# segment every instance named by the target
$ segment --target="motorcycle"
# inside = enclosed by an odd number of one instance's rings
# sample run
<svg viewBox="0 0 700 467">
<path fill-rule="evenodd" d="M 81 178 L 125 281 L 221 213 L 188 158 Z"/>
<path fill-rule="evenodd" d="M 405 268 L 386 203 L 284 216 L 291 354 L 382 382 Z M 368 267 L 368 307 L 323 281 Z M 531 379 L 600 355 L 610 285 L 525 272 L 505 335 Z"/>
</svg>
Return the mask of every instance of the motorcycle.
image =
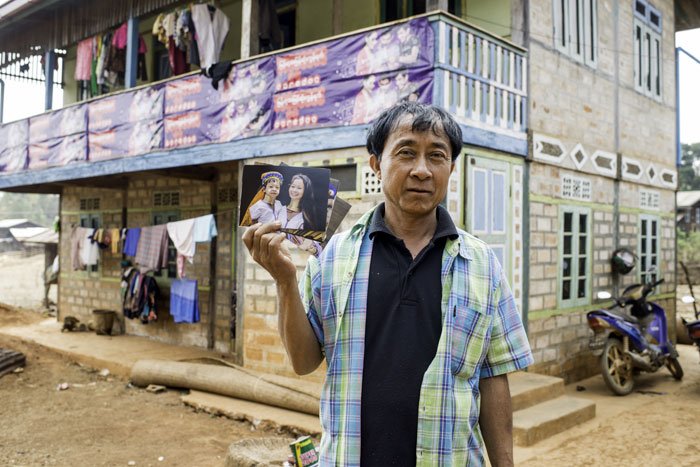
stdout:
<svg viewBox="0 0 700 467">
<path fill-rule="evenodd" d="M 683 318 L 681 318 L 684 325 L 687 331 L 689 337 L 694 344 L 700 352 L 700 312 L 694 304 L 695 321 L 688 321 Z M 695 301 L 694 297 L 689 296 L 685 296 L 681 299 L 684 304 L 694 303 Z"/>
<path fill-rule="evenodd" d="M 641 371 L 656 372 L 659 368 L 666 366 L 675 380 L 683 379 L 683 371 L 678 359 L 678 352 L 668 337 L 665 311 L 657 303 L 646 301 L 649 294 L 665 279 L 661 279 L 656 282 L 632 285 L 626 288 L 620 297 L 614 298 L 607 292 L 598 293 L 598 299 L 614 299 L 614 304 L 606 309 L 598 309 L 587 313 L 588 324 L 593 332 L 589 342 L 589 348 L 595 356 L 600 356 L 600 368 L 606 386 L 614 393 L 621 396 L 629 394 L 634 389 L 634 376 Z M 625 310 L 629 306 L 629 313 Z"/>
</svg>

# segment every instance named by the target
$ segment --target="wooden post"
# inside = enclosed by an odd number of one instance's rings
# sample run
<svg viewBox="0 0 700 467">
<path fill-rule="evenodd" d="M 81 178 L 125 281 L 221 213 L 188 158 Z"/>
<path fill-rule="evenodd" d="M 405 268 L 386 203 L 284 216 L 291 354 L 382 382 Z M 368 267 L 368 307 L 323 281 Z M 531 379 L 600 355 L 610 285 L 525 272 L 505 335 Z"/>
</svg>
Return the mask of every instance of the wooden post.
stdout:
<svg viewBox="0 0 700 467">
<path fill-rule="evenodd" d="M 342 33 L 342 10 L 343 0 L 333 0 L 332 13 L 332 34 L 337 35 Z"/>
<path fill-rule="evenodd" d="M 259 0 L 243 0 L 242 5 L 241 47 L 241 59 L 246 59 L 259 53 Z"/>
<path fill-rule="evenodd" d="M 56 56 L 54 51 L 50 50 L 45 53 L 44 67 L 45 69 L 45 110 L 52 110 L 53 96 L 54 74 L 54 69 L 56 62 Z"/>
<path fill-rule="evenodd" d="M 207 340 L 207 347 L 213 350 L 215 343 L 216 316 L 217 267 L 217 258 L 218 254 L 217 243 L 218 235 L 212 238 L 210 245 L 210 260 L 209 283 L 209 305 L 208 316 L 209 322 Z M 218 174 L 210 183 L 210 191 L 211 213 L 216 217 L 218 210 L 218 203 L 217 188 Z"/>
<path fill-rule="evenodd" d="M 126 59 L 125 78 L 125 88 L 131 88 L 136 86 L 137 80 L 138 56 L 139 38 L 138 27 L 139 29 L 138 18 L 132 17 L 128 19 Z"/>
</svg>

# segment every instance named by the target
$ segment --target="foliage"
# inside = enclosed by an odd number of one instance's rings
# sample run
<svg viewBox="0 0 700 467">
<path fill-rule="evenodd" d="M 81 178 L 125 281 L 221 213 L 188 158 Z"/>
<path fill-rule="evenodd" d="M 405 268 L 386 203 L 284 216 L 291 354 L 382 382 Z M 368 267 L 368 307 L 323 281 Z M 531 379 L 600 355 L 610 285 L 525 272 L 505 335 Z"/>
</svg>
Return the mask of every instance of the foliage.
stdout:
<svg viewBox="0 0 700 467">
<path fill-rule="evenodd" d="M 58 207 L 59 197 L 55 195 L 25 194 L 15 193 L 6 193 L 0 192 L 0 219 L 25 218 L 42 226 L 51 227 L 55 218 L 58 214 Z"/>
<path fill-rule="evenodd" d="M 689 191 L 700 190 L 700 176 L 696 175 L 696 170 L 693 166 L 693 164 L 700 164 L 700 143 L 695 143 L 691 144 L 682 144 L 681 151 L 681 165 L 679 168 L 679 182 L 678 191 Z"/>
<path fill-rule="evenodd" d="M 677 229 L 677 260 L 687 264 L 694 263 L 700 263 L 700 231 L 685 232 L 681 229 Z"/>
</svg>

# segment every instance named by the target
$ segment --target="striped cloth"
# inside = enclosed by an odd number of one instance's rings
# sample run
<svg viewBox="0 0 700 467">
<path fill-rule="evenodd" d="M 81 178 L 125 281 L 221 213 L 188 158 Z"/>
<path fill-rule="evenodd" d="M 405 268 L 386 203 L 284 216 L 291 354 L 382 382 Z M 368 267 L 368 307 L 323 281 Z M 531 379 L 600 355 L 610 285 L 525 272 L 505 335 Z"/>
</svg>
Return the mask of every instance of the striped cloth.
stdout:
<svg viewBox="0 0 700 467">
<path fill-rule="evenodd" d="M 443 329 L 435 357 L 424 374 L 420 395 L 416 458 L 418 466 L 483 465 L 481 436 L 478 425 L 480 399 L 478 378 L 495 376 L 525 368 L 534 361 L 513 296 L 496 257 L 486 244 L 459 229 L 459 238 L 447 241 L 443 254 L 441 272 Z M 307 316 L 324 351 L 327 363 L 327 374 L 322 393 L 320 412 L 323 434 L 321 442 L 321 465 L 359 466 L 361 427 L 360 422 L 367 292 L 372 243 L 368 236 L 368 229 L 373 213 L 371 209 L 350 230 L 332 238 L 320 259 L 310 256 L 300 289 Z"/>
<path fill-rule="evenodd" d="M 168 237 L 165 223 L 164 224 L 142 228 L 134 261 L 138 264 L 141 272 L 153 270 L 159 270 L 168 266 Z"/>
</svg>

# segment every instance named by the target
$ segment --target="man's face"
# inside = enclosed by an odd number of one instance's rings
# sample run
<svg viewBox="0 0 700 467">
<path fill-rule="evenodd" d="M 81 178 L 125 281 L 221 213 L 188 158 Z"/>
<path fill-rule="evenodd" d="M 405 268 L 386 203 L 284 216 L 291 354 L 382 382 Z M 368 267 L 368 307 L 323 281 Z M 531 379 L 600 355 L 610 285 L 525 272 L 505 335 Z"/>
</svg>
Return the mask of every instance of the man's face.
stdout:
<svg viewBox="0 0 700 467">
<path fill-rule="evenodd" d="M 408 81 L 408 75 L 405 73 L 400 73 L 396 75 L 395 81 L 398 88 L 402 89 L 407 85 Z"/>
<path fill-rule="evenodd" d="M 440 128 L 437 135 L 431 130 L 416 133 L 412 129 L 412 116 L 405 115 L 387 139 L 380 162 L 374 154 L 370 158 L 370 165 L 381 180 L 387 210 L 392 210 L 398 215 L 413 218 L 429 215 L 445 197 L 450 175 L 454 167 L 451 156 L 451 147 L 447 136 Z"/>
<path fill-rule="evenodd" d="M 403 42 L 408 38 L 409 34 L 408 28 L 402 27 L 398 29 L 397 34 L 398 39 L 402 42 Z"/>
</svg>

